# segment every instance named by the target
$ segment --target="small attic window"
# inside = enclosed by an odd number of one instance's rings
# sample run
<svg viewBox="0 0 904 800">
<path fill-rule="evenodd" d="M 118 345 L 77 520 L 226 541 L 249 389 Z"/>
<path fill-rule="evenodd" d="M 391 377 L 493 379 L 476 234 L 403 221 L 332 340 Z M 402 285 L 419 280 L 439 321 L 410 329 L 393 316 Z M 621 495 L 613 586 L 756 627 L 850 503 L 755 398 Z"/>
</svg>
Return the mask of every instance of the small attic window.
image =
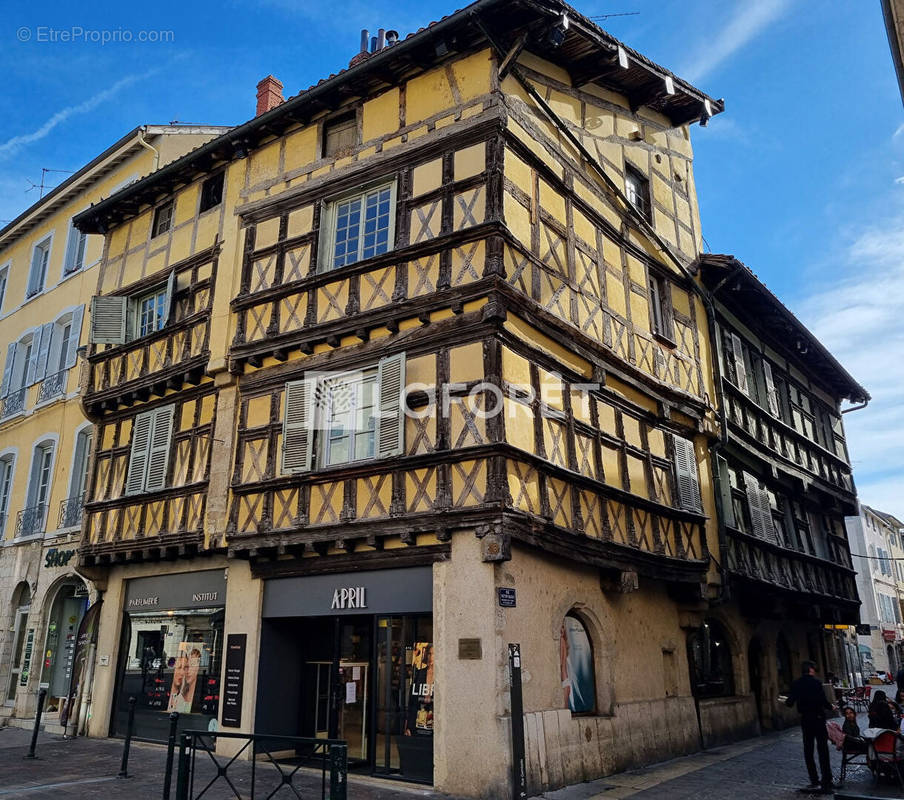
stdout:
<svg viewBox="0 0 904 800">
<path fill-rule="evenodd" d="M 154 215 L 151 235 L 152 239 L 170 230 L 172 226 L 174 207 L 174 202 L 171 200 L 156 208 Z"/>
<path fill-rule="evenodd" d="M 630 165 L 626 163 L 625 172 L 625 193 L 628 200 L 637 210 L 648 222 L 651 218 L 651 209 L 649 181 L 637 170 Z"/>
<path fill-rule="evenodd" d="M 357 120 L 355 114 L 349 114 L 326 122 L 324 127 L 323 144 L 323 157 L 327 158 L 341 155 L 354 149 L 358 143 L 358 137 Z"/>
<path fill-rule="evenodd" d="M 199 213 L 203 213 L 220 204 L 222 200 L 223 187 L 224 183 L 224 171 L 205 180 L 202 185 L 200 199 Z"/>
</svg>

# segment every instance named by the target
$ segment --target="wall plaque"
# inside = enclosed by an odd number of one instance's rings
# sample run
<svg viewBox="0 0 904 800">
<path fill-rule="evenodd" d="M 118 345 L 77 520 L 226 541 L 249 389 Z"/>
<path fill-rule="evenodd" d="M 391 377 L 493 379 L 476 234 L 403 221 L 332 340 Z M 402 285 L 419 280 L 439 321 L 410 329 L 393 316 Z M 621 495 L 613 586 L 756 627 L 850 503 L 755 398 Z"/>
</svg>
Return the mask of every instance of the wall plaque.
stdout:
<svg viewBox="0 0 904 800">
<path fill-rule="evenodd" d="M 480 638 L 460 638 L 458 641 L 458 658 L 461 660 L 480 660 L 482 657 L 482 646 Z"/>
<path fill-rule="evenodd" d="M 225 666 L 225 676 L 223 688 L 222 721 L 223 727 L 241 728 L 242 702 L 247 634 L 228 634 L 226 643 Z"/>
<path fill-rule="evenodd" d="M 515 588 L 499 587 L 497 588 L 498 600 L 498 606 L 506 608 L 512 608 L 516 607 L 516 592 Z"/>
</svg>

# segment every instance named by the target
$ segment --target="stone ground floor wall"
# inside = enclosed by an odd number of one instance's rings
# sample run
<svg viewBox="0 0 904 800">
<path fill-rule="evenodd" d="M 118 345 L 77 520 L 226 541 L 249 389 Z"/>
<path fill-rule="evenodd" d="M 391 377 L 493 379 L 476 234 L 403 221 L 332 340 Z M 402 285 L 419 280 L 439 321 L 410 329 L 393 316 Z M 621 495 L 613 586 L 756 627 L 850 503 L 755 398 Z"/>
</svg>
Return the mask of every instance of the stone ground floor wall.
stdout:
<svg viewBox="0 0 904 800">
<path fill-rule="evenodd" d="M 98 596 L 93 586 L 76 573 L 78 532 L 72 532 L 50 537 L 35 537 L 25 541 L 8 540 L 0 550 L 0 653 L 0 689 L 2 696 L 0 715 L 6 718 L 34 718 L 39 686 L 47 680 L 42 671 L 51 608 L 58 591 L 65 583 L 78 584 L 88 590 L 88 604 L 93 603 Z M 28 675 L 23 686 L 20 681 L 16 687 L 14 700 L 8 699 L 15 646 L 15 624 L 19 606 L 29 604 L 26 628 L 34 631 Z"/>
</svg>

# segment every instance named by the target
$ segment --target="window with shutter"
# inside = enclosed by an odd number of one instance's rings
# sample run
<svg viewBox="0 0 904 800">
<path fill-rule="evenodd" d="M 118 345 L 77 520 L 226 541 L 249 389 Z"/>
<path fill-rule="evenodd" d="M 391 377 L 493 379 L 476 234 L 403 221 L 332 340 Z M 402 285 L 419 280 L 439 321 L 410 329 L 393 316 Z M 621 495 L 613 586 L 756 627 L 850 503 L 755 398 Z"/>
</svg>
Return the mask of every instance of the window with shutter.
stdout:
<svg viewBox="0 0 904 800">
<path fill-rule="evenodd" d="M 746 367 L 744 357 L 743 344 L 739 336 L 733 333 L 731 334 L 732 350 L 734 361 L 734 368 L 736 379 L 736 386 L 744 393 L 749 395 L 749 390 Z"/>
<path fill-rule="evenodd" d="M 32 259 L 27 288 L 26 298 L 29 298 L 43 291 L 45 284 L 52 240 L 49 236 L 48 238 L 35 245 L 32 255 Z"/>
<path fill-rule="evenodd" d="M 63 363 L 63 368 L 70 368 L 75 365 L 77 357 L 77 352 L 80 340 L 82 323 L 84 315 L 84 306 L 80 306 L 72 312 L 71 325 L 71 329 L 65 353 L 65 360 Z"/>
<path fill-rule="evenodd" d="M 35 371 L 31 382 L 36 382 L 41 380 L 46 376 L 48 368 L 48 360 L 55 326 L 54 323 L 48 323 L 42 326 L 37 346 L 37 355 Z"/>
<path fill-rule="evenodd" d="M 6 397 L 11 389 L 12 377 L 18 344 L 14 342 L 8 344 L 2 379 L 2 384 L 0 384 L 0 397 Z"/>
<path fill-rule="evenodd" d="M 30 386 L 35 383 L 41 349 L 41 339 L 43 332 L 43 326 L 35 330 L 30 341 L 26 346 L 26 373 L 22 386 Z"/>
<path fill-rule="evenodd" d="M 758 479 L 749 473 L 744 473 L 745 488 L 750 512 L 750 517 L 754 535 L 761 539 L 775 543 L 776 539 L 768 493 L 762 488 Z"/>
<path fill-rule="evenodd" d="M 174 404 L 154 411 L 153 424 L 149 442 L 146 477 L 144 490 L 149 492 L 165 488 L 173 424 Z"/>
<path fill-rule="evenodd" d="M 682 509 L 698 512 L 702 511 L 699 482 L 699 476 L 693 442 L 677 436 L 672 436 L 673 441 L 676 475 L 676 483 L 678 490 L 679 504 Z"/>
<path fill-rule="evenodd" d="M 284 410 L 282 453 L 282 471 L 290 473 L 305 472 L 311 469 L 313 446 L 313 427 L 314 415 L 313 402 L 316 389 L 316 379 L 306 379 L 287 383 Z"/>
<path fill-rule="evenodd" d="M 0 312 L 2 312 L 3 305 L 6 293 L 8 282 L 8 276 L 9 270 L 7 266 L 0 270 Z"/>
<path fill-rule="evenodd" d="M 145 412 L 137 415 L 134 421 L 131 447 L 126 485 L 126 494 L 137 494 L 144 490 L 150 441 L 152 430 L 154 412 Z"/>
<path fill-rule="evenodd" d="M 64 267 L 64 276 L 79 270 L 84 264 L 84 259 L 86 246 L 87 234 L 81 232 L 70 223 L 70 228 L 67 245 Z"/>
<path fill-rule="evenodd" d="M 779 417 L 779 403 L 770 363 L 763 358 L 762 363 L 767 402 L 770 413 L 775 417 Z"/>
<path fill-rule="evenodd" d="M 721 456 L 717 456 L 717 464 L 722 515 L 724 524 L 729 527 L 736 528 L 736 523 L 732 498 L 730 473 L 727 460 Z"/>
<path fill-rule="evenodd" d="M 120 296 L 97 296 L 92 299 L 90 317 L 90 342 L 96 344 L 123 344 L 126 340 L 126 313 L 128 298 Z"/>
<path fill-rule="evenodd" d="M 377 426 L 377 456 L 382 458 L 399 455 L 403 452 L 403 444 L 404 424 L 403 391 L 405 384 L 405 353 L 382 359 L 379 364 L 378 379 L 380 402 L 380 410 Z"/>
</svg>

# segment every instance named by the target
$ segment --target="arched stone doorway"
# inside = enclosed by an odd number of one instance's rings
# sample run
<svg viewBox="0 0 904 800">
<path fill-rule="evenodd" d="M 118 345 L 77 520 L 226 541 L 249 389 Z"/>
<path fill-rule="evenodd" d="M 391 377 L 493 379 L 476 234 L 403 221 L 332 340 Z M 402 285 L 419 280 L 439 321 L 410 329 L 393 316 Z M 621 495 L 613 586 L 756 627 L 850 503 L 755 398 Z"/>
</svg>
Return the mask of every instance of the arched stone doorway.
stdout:
<svg viewBox="0 0 904 800">
<path fill-rule="evenodd" d="M 82 579 L 75 575 L 68 575 L 47 593 L 43 657 L 41 664 L 41 683 L 48 686 L 46 709 L 49 713 L 59 711 L 62 703 L 68 697 L 79 626 L 87 608 L 89 597 L 88 588 Z"/>
<path fill-rule="evenodd" d="M 30 666 L 34 656 L 34 631 L 27 626 L 31 607 L 31 588 L 26 581 L 21 581 L 16 587 L 13 593 L 11 603 L 12 616 L 10 628 L 12 632 L 10 658 L 10 674 L 4 698 L 5 705 L 14 705 L 19 686 L 27 685 Z"/>
</svg>

